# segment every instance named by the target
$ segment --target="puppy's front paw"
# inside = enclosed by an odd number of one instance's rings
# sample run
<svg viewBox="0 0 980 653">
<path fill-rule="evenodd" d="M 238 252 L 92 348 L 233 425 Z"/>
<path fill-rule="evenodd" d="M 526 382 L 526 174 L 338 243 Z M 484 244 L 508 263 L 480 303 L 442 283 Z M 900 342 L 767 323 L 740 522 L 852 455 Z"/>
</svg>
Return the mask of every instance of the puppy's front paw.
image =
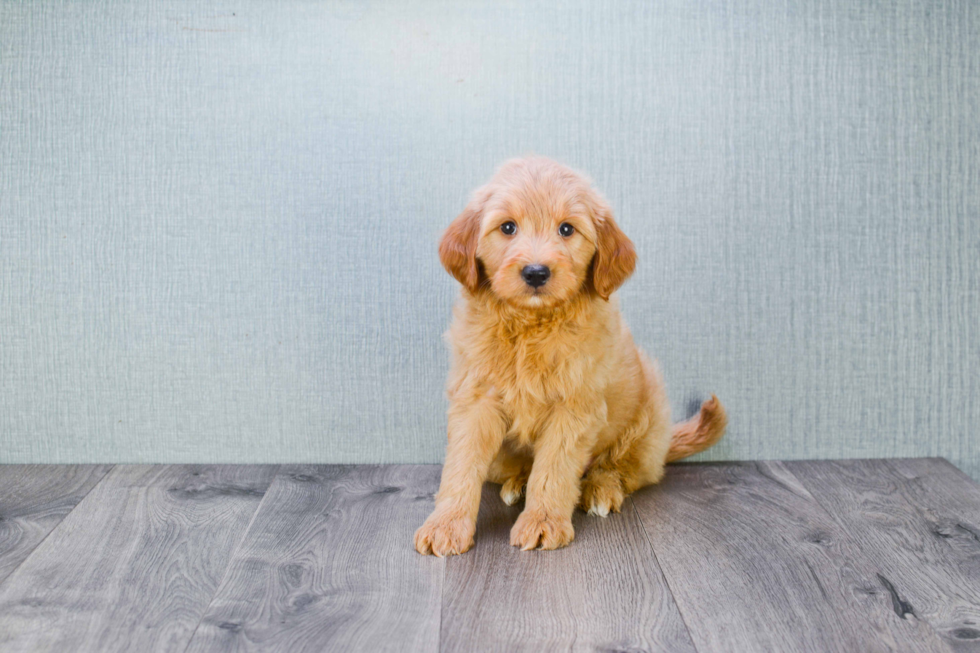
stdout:
<svg viewBox="0 0 980 653">
<path fill-rule="evenodd" d="M 574 538 L 574 529 L 570 518 L 552 515 L 539 511 L 525 510 L 520 515 L 512 528 L 510 540 L 511 545 L 519 547 L 525 551 L 537 548 L 548 550 L 560 548 L 568 545 Z"/>
<path fill-rule="evenodd" d="M 414 540 L 416 550 L 423 555 L 433 554 L 439 557 L 461 554 L 467 551 L 472 547 L 474 542 L 475 521 L 463 517 L 433 513 L 415 533 Z"/>
</svg>

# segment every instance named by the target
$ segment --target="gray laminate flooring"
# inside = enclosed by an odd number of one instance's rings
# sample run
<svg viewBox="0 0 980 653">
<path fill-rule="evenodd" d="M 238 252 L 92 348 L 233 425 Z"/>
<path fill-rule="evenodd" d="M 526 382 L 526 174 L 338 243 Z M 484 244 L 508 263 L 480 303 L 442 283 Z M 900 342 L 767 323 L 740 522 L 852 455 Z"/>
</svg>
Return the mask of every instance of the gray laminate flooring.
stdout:
<svg viewBox="0 0 980 653">
<path fill-rule="evenodd" d="M 603 519 L 575 513 L 576 539 L 570 547 L 556 552 L 521 552 L 508 545 L 509 529 L 521 508 L 502 504 L 495 485 L 485 487 L 474 549 L 465 555 L 446 559 L 419 556 L 412 547 L 412 534 L 431 509 L 440 474 L 437 466 L 0 465 L 0 651 L 534 651 L 557 650 L 649 651 L 980 651 L 980 487 L 944 459 L 675 464 L 662 483 L 634 494 L 619 513 Z"/>
</svg>

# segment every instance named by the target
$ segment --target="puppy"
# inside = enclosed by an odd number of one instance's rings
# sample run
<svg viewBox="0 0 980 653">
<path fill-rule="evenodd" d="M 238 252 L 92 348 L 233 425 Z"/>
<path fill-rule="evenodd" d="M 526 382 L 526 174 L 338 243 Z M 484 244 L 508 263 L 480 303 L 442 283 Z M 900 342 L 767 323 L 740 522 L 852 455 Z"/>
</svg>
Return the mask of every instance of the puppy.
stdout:
<svg viewBox="0 0 980 653">
<path fill-rule="evenodd" d="M 442 264 L 463 286 L 447 336 L 453 354 L 448 383 L 448 448 L 434 511 L 415 534 L 414 545 L 420 554 L 459 555 L 472 547 L 482 486 L 486 480 L 502 484 L 501 499 L 511 506 L 526 492 L 525 507 L 511 530 L 510 543 L 522 549 L 555 549 L 569 544 L 575 535 L 571 519 L 576 506 L 595 516 L 618 512 L 627 494 L 663 478 L 665 464 L 711 447 L 723 434 L 727 420 L 724 408 L 713 394 L 692 420 L 671 427 L 668 401 L 658 369 L 634 343 L 612 294 L 634 270 L 636 256 L 632 243 L 615 223 L 610 207 L 583 176 L 545 157 L 531 157 L 507 161 L 447 229 L 438 248 Z"/>
</svg>

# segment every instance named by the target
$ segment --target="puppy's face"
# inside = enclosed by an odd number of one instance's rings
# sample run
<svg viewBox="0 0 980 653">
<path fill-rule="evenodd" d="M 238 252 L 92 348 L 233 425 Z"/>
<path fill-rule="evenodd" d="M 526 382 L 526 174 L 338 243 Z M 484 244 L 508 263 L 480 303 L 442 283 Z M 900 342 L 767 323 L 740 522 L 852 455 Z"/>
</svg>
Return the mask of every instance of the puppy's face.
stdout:
<svg viewBox="0 0 980 653">
<path fill-rule="evenodd" d="M 536 157 L 509 161 L 503 166 L 489 183 L 477 191 L 469 205 L 447 230 L 440 245 L 440 256 L 446 269 L 472 292 L 486 287 L 503 301 L 516 306 L 537 309 L 557 306 L 581 292 L 594 292 L 605 299 L 630 275 L 636 262 L 632 244 L 615 223 L 610 208 L 581 175 L 549 159 Z"/>
<path fill-rule="evenodd" d="M 499 188 L 485 205 L 481 221 L 476 254 L 492 290 L 499 298 L 516 305 L 532 307 L 545 307 L 564 302 L 581 289 L 596 251 L 596 230 L 587 206 L 571 189 L 562 187 L 550 180 L 540 181 L 528 188 L 506 186 Z"/>
</svg>

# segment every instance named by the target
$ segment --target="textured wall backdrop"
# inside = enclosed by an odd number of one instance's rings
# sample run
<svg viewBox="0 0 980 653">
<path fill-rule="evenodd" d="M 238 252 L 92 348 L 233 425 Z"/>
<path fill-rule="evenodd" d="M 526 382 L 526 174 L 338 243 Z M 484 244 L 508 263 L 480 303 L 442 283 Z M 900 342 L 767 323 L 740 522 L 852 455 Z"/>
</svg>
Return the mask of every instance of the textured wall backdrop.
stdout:
<svg viewBox="0 0 980 653">
<path fill-rule="evenodd" d="M 476 2 L 241 2 L 0 2 L 0 462 L 169 461 L 438 462 L 443 456 L 446 354 L 441 338 L 457 288 L 436 261 L 435 242 L 470 194 L 504 158 L 531 151 L 556 157 L 593 175 L 640 252 L 639 270 L 620 295 L 638 341 L 661 360 L 676 413 L 713 390 L 728 404 L 731 433 L 706 459 L 943 456 L 980 478 L 980 3 L 970 0 L 872 2 L 801 0 L 522 3 Z"/>
</svg>

